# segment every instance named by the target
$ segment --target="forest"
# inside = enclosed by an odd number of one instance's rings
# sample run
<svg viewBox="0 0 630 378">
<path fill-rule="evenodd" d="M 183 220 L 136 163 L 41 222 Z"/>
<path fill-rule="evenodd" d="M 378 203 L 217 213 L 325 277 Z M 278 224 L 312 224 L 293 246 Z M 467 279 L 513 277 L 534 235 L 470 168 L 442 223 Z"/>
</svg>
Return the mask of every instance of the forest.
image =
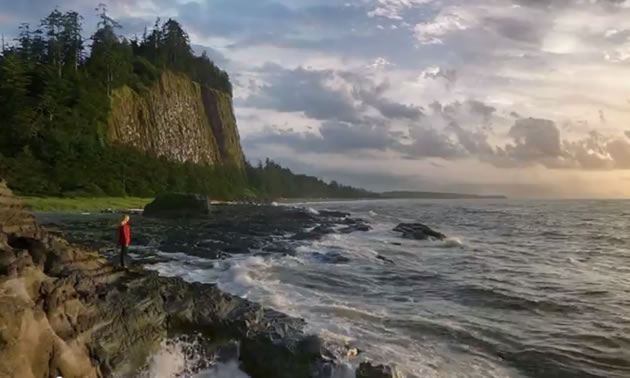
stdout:
<svg viewBox="0 0 630 378">
<path fill-rule="evenodd" d="M 201 193 L 222 200 L 246 198 L 348 198 L 373 196 L 369 192 L 304 175 L 298 175 L 270 160 L 254 165 L 247 163 L 244 169 L 225 165 L 213 165 L 175 162 L 129 147 L 109 143 L 106 134 L 112 91 L 125 85 L 137 91 L 146 90 L 167 70 L 184 74 L 202 86 L 232 94 L 232 86 L 228 74 L 215 65 L 205 53 L 199 56 L 193 52 L 188 35 L 177 21 L 170 19 L 165 22 L 158 20 L 139 37 L 126 38 L 118 22 L 110 17 L 104 4 L 96 8 L 99 22 L 96 31 L 88 37 L 84 34 L 82 17 L 78 12 L 54 10 L 35 27 L 28 24 L 21 24 L 16 40 L 2 46 L 0 57 L 0 174 L 14 191 L 22 195 L 71 197 L 118 196 L 151 197 L 166 191 Z"/>
</svg>

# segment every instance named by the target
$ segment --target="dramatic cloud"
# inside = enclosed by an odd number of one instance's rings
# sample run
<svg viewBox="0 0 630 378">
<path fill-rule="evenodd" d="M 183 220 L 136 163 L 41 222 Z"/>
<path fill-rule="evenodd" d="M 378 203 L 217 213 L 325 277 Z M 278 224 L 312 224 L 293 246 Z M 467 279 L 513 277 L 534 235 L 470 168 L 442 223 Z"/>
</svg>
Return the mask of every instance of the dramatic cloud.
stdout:
<svg viewBox="0 0 630 378">
<path fill-rule="evenodd" d="M 621 138 L 608 138 L 596 132 L 591 132 L 587 137 L 574 141 L 562 140 L 560 132 L 554 123 L 549 120 L 529 118 L 517 120 L 510 130 L 510 135 L 514 141 L 503 148 L 498 148 L 494 162 L 499 166 L 517 166 L 538 164 L 551 169 L 568 169 L 601 170 L 626 169 L 630 168 L 630 143 Z"/>
<path fill-rule="evenodd" d="M 399 103 L 387 98 L 384 93 L 391 87 L 387 82 L 376 84 L 369 79 L 351 72 L 328 70 L 311 70 L 300 67 L 296 69 L 285 69 L 276 65 L 268 65 L 257 71 L 262 79 L 270 84 L 263 84 L 238 104 L 243 106 L 289 112 L 302 112 L 310 118 L 321 120 L 362 123 L 369 109 L 373 109 L 386 119 L 401 119 L 418 120 L 423 114 L 419 107 Z"/>
<path fill-rule="evenodd" d="M 319 120 L 330 120 L 350 122 L 360 121 L 360 114 L 351 95 L 333 87 L 336 76 L 335 72 L 330 70 L 321 71 L 309 70 L 300 67 L 294 70 L 288 70 L 275 65 L 265 66 L 261 71 L 270 84 L 262 84 L 256 93 L 249 96 L 239 104 L 243 106 L 275 110 L 283 112 L 303 112 L 307 117 Z"/>
<path fill-rule="evenodd" d="M 262 144 L 269 144 L 284 145 L 298 152 L 335 153 L 349 153 L 360 150 L 385 150 L 398 144 L 396 135 L 381 125 L 369 124 L 352 124 L 341 122 L 324 122 L 319 129 L 319 133 L 309 132 L 298 132 L 270 127 L 266 128 L 261 132 L 243 140 L 245 144 L 253 147 Z"/>
<path fill-rule="evenodd" d="M 453 33 L 464 31 L 475 26 L 477 22 L 476 17 L 463 7 L 447 7 L 438 13 L 434 19 L 428 22 L 423 22 L 416 25 L 414 30 L 416 37 L 421 44 L 444 44 L 444 38 Z"/>
<path fill-rule="evenodd" d="M 444 69 L 440 67 L 431 67 L 426 70 L 422 72 L 421 77 L 427 79 L 445 79 L 449 86 L 454 85 L 457 80 L 457 71 L 453 69 Z"/>
</svg>

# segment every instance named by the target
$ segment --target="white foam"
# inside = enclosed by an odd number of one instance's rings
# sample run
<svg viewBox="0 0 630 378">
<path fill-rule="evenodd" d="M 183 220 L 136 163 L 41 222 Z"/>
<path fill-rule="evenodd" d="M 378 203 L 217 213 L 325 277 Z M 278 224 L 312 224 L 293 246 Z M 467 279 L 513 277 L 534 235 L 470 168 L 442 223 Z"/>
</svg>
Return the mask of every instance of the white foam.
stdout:
<svg viewBox="0 0 630 378">
<path fill-rule="evenodd" d="M 234 361 L 232 361 L 225 364 L 221 363 L 212 368 L 194 375 L 192 378 L 249 378 L 249 376 L 243 372 L 238 368 L 238 364 Z"/>
<path fill-rule="evenodd" d="M 196 350 L 197 346 L 196 342 L 190 342 L 175 338 L 164 341 L 157 352 L 150 357 L 146 369 L 139 373 L 137 377 L 144 378 L 175 378 L 182 377 L 205 378 L 249 378 L 249 376 L 240 370 L 236 361 L 230 361 L 226 363 L 218 363 L 211 368 L 200 372 L 195 371 L 201 362 L 212 363 L 214 361 L 203 361 L 204 356 L 198 353 L 190 352 Z"/>
<path fill-rule="evenodd" d="M 177 375 L 187 373 L 192 361 L 187 357 L 183 350 L 183 345 L 178 342 L 163 342 L 161 345 L 159 350 L 149 360 L 148 369 L 140 374 L 140 378 L 167 378 L 176 377 Z"/>
<path fill-rule="evenodd" d="M 442 241 L 441 242 L 442 247 L 447 248 L 452 248 L 463 247 L 464 245 L 463 241 L 461 239 L 454 237 L 448 237 L 448 238 Z"/>
<path fill-rule="evenodd" d="M 373 217 L 378 215 L 377 213 L 371 210 L 368 212 L 369 215 Z"/>
<path fill-rule="evenodd" d="M 306 208 L 307 212 L 308 212 L 315 215 L 319 215 L 319 212 L 311 207 L 308 207 Z"/>
</svg>

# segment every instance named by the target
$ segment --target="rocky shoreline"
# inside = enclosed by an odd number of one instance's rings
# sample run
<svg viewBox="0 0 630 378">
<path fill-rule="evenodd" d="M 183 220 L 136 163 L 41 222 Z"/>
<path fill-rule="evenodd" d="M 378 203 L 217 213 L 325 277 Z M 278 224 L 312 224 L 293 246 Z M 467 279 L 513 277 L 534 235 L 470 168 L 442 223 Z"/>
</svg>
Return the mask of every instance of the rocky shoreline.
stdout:
<svg viewBox="0 0 630 378">
<path fill-rule="evenodd" d="M 236 359 L 241 369 L 253 378 L 274 377 L 329 377 L 341 366 L 347 346 L 326 344 L 319 337 L 305 333 L 305 322 L 221 291 L 215 285 L 186 282 L 179 278 L 160 277 L 157 273 L 138 268 L 124 270 L 114 266 L 98 253 L 72 244 L 56 233 L 51 233 L 40 226 L 6 187 L 5 183 L 0 181 L 0 377 L 133 377 L 146 367 L 147 359 L 170 337 L 199 335 L 203 341 L 199 346 L 208 359 L 197 368 L 204 369 L 212 361 Z M 364 361 L 355 372 L 357 378 L 375 378 L 400 376 L 395 367 L 373 366 Z M 297 239 L 315 237 L 326 229 L 314 230 L 309 231 L 292 235 Z M 354 222 L 359 227 L 365 227 L 361 222 Z"/>
</svg>

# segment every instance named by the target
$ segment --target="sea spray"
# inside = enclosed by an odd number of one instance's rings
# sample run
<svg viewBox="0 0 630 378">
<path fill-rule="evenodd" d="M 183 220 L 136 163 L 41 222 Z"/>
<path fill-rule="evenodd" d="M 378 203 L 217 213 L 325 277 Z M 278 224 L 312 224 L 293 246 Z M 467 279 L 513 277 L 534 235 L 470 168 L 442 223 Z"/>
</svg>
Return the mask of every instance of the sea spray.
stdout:
<svg viewBox="0 0 630 378">
<path fill-rule="evenodd" d="M 159 350 L 150 357 L 146 367 L 138 375 L 139 378 L 181 378 L 185 377 L 198 378 L 250 378 L 247 374 L 240 370 L 237 360 L 232 360 L 225 362 L 217 362 L 214 357 L 206 354 L 202 345 L 203 340 L 201 335 L 197 335 L 192 337 L 179 337 L 168 339 L 162 342 Z M 238 358 L 238 346 L 236 352 L 235 358 Z"/>
</svg>

